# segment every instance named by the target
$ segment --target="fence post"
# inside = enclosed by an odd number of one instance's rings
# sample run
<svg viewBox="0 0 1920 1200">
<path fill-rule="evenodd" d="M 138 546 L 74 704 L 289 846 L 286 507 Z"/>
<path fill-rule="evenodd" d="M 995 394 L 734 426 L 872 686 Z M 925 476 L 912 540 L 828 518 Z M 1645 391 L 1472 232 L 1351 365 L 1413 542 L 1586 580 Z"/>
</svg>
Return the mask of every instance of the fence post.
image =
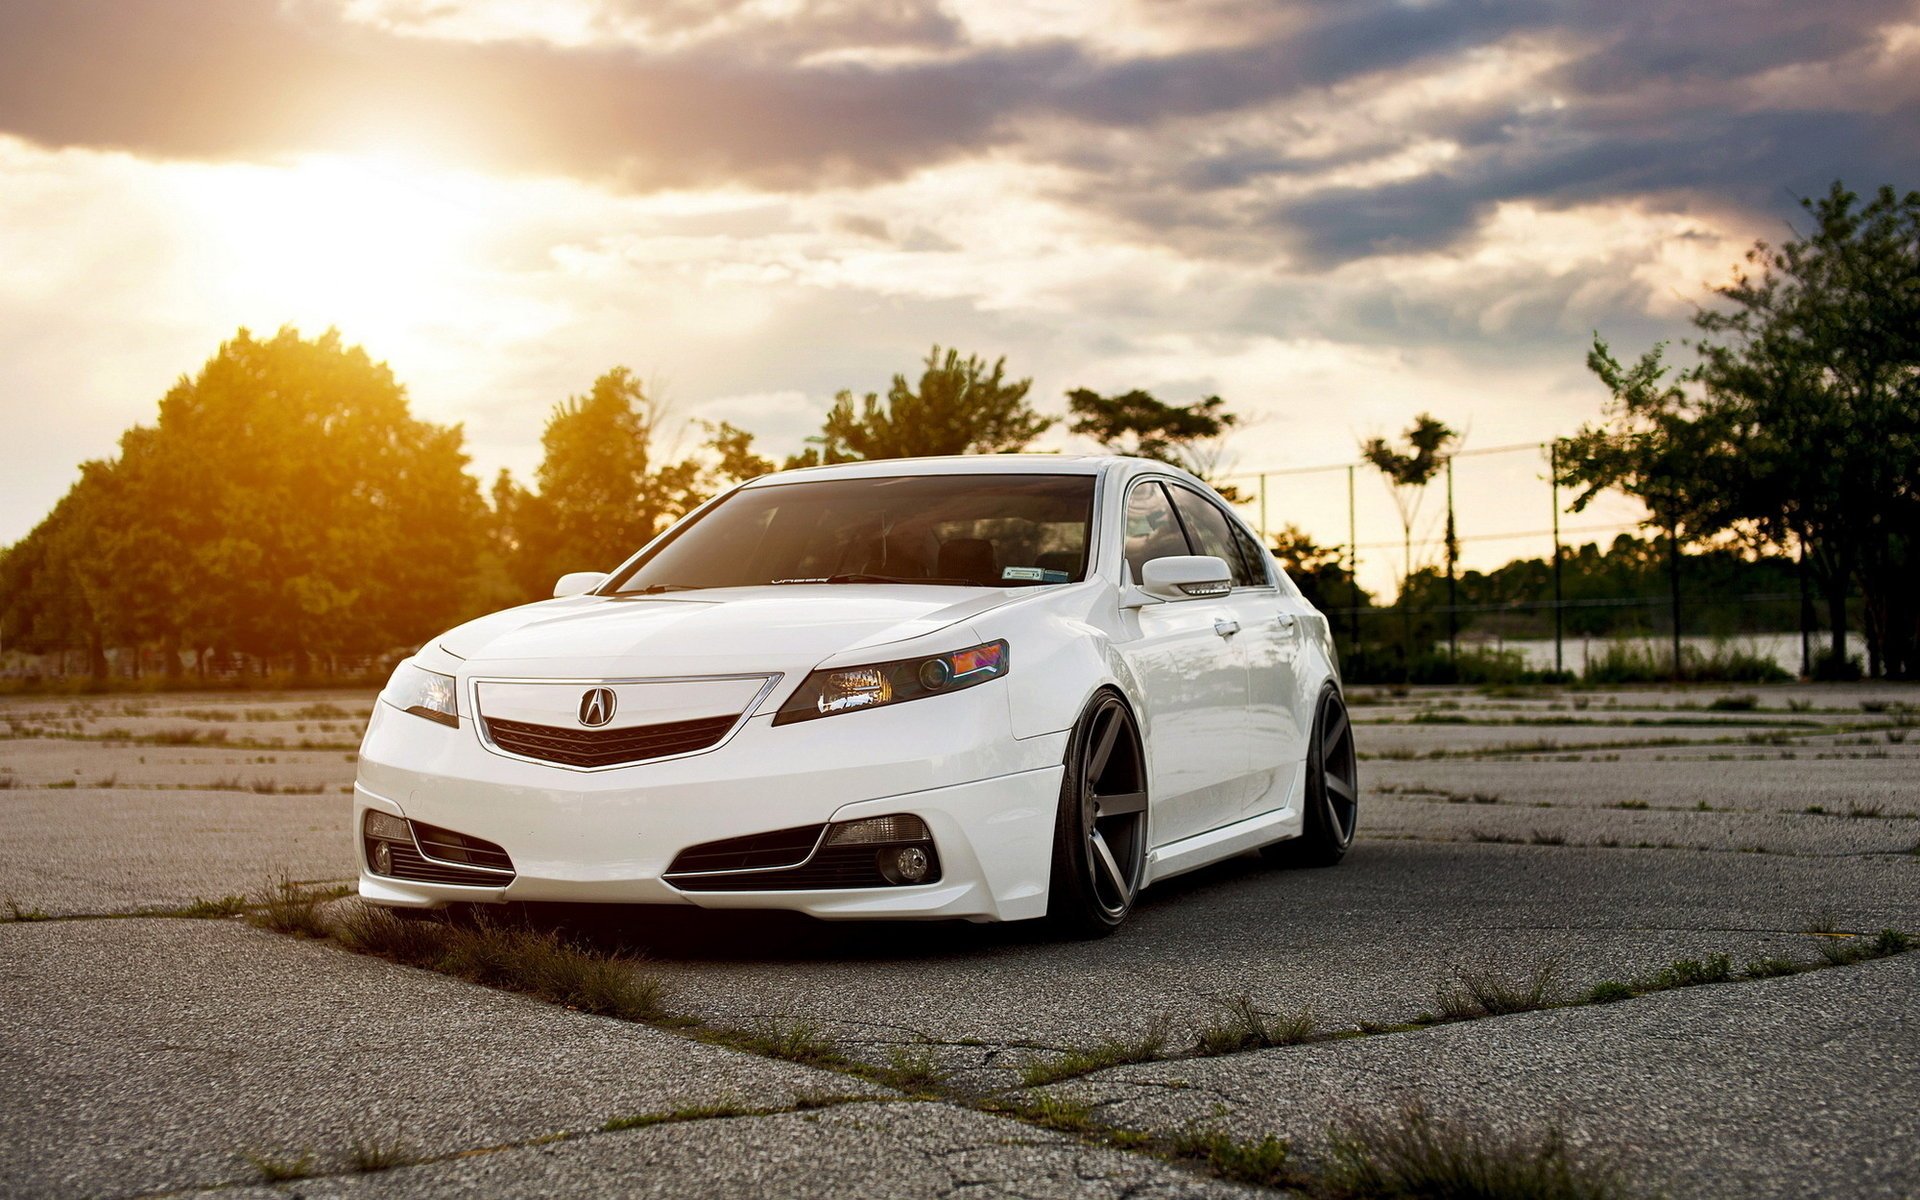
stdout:
<svg viewBox="0 0 1920 1200">
<path fill-rule="evenodd" d="M 1554 661 L 1556 674 L 1564 671 L 1563 642 L 1562 550 L 1559 527 L 1560 512 L 1557 495 L 1557 442 L 1547 443 L 1550 467 L 1550 491 L 1552 514 L 1553 566 L 1552 572 L 1553 588 Z"/>
<path fill-rule="evenodd" d="M 1357 520 L 1356 515 L 1355 464 L 1348 464 L 1347 471 L 1349 510 L 1349 526 L 1348 557 L 1351 625 L 1351 643 L 1353 652 L 1358 654 L 1361 640 L 1360 615 L 1360 591 L 1357 579 Z"/>
<path fill-rule="evenodd" d="M 1270 536 L 1268 521 L 1267 482 L 1267 475 L 1263 472 L 1259 477 L 1259 499 L 1260 533 L 1263 544 L 1269 542 Z"/>
<path fill-rule="evenodd" d="M 1811 642 L 1814 625 L 1814 608 L 1810 589 L 1804 536 L 1796 530 L 1796 541 L 1798 557 L 1796 574 L 1799 592 L 1799 618 L 1801 649 L 1801 678 L 1812 679 L 1812 661 Z"/>
<path fill-rule="evenodd" d="M 1450 659 L 1457 659 L 1458 608 L 1457 599 L 1457 542 L 1455 521 L 1453 456 L 1449 455 L 1446 464 L 1446 494 L 1447 512 L 1446 535 L 1449 655 Z"/>
</svg>

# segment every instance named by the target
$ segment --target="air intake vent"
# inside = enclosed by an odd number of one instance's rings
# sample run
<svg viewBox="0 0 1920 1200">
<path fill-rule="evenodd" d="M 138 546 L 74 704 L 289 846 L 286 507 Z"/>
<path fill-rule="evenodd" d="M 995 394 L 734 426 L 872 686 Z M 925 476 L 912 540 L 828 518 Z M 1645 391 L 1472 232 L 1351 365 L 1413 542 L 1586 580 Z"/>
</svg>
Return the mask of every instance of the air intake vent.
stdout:
<svg viewBox="0 0 1920 1200">
<path fill-rule="evenodd" d="M 488 736 L 498 748 L 524 756 L 571 767 L 599 767 L 629 764 L 711 748 L 719 742 L 739 718 L 733 715 L 614 729 L 573 729 L 487 717 L 483 719 Z"/>
<path fill-rule="evenodd" d="M 674 859 L 667 872 L 669 876 L 688 873 L 763 869 L 795 866 L 805 861 L 817 843 L 823 826 L 817 824 L 701 844 L 684 850 Z"/>
<path fill-rule="evenodd" d="M 387 874 L 394 878 L 416 882 L 478 887 L 503 888 L 513 881 L 513 875 L 458 866 L 437 862 L 423 857 L 411 847 L 396 843 L 388 843 L 391 865 Z"/>
</svg>

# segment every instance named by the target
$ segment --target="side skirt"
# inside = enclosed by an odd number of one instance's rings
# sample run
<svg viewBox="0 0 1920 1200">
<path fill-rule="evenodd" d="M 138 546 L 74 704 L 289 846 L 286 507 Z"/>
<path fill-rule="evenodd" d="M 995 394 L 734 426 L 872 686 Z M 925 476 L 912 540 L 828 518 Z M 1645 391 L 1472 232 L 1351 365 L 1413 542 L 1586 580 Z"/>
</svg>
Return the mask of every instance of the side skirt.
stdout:
<svg viewBox="0 0 1920 1200">
<path fill-rule="evenodd" d="M 1149 851 L 1143 874 L 1144 886 L 1289 837 L 1298 836 L 1303 830 L 1303 812 L 1297 805 L 1290 803 L 1288 807 L 1250 817 Z"/>
</svg>

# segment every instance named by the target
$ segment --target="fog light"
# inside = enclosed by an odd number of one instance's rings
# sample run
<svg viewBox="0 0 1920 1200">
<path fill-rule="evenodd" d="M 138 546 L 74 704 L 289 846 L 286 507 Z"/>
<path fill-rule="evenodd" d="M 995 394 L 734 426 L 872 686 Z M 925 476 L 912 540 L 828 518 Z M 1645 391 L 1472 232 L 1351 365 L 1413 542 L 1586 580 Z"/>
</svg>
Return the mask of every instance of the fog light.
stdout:
<svg viewBox="0 0 1920 1200">
<path fill-rule="evenodd" d="M 375 810 L 368 810 L 365 819 L 365 832 L 368 837 L 411 844 L 412 838 L 409 825 L 406 820 Z"/>
<path fill-rule="evenodd" d="M 834 825 L 827 838 L 827 845 L 860 845 L 923 841 L 930 840 L 930 834 L 924 821 L 917 816 L 901 814 L 860 820 Z"/>
<path fill-rule="evenodd" d="M 383 875 L 390 875 L 392 871 L 392 864 L 390 844 L 384 841 L 374 842 L 371 858 L 371 865 L 374 872 Z"/>
<path fill-rule="evenodd" d="M 877 857 L 877 865 L 882 875 L 888 882 L 896 884 L 913 884 L 921 882 L 927 878 L 931 864 L 928 854 L 921 846 L 890 847 L 880 850 Z"/>
</svg>

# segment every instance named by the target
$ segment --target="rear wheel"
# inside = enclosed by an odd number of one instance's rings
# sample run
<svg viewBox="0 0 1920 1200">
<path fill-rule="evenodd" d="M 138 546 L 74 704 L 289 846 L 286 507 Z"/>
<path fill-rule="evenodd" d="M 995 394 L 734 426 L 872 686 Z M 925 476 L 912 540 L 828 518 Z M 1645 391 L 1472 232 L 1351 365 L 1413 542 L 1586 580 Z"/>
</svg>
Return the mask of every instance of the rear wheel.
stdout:
<svg viewBox="0 0 1920 1200">
<path fill-rule="evenodd" d="M 1055 835 L 1048 916 L 1057 928 L 1071 936 L 1096 937 L 1112 932 L 1130 913 L 1139 885 L 1146 848 L 1147 801 L 1144 759 L 1136 726 L 1128 708 L 1118 695 L 1104 692 L 1091 703 L 1070 738 Z"/>
<path fill-rule="evenodd" d="M 1357 822 L 1357 770 L 1351 722 L 1337 689 L 1330 684 L 1320 694 L 1307 754 L 1304 827 L 1300 837 L 1263 847 L 1262 853 L 1271 860 L 1290 866 L 1329 867 L 1340 862 L 1352 842 Z"/>
</svg>

